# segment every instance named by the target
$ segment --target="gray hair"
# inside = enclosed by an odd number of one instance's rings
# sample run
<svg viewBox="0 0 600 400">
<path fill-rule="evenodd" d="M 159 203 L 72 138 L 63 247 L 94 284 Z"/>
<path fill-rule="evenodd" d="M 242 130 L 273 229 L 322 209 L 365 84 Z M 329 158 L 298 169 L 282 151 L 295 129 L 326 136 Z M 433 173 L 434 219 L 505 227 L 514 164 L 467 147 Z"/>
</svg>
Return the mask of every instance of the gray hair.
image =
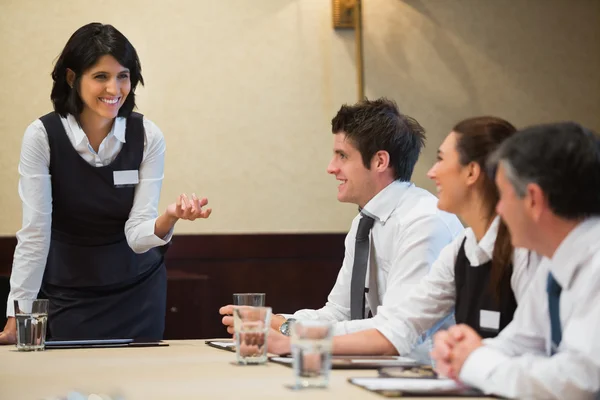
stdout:
<svg viewBox="0 0 600 400">
<path fill-rule="evenodd" d="M 501 164 L 506 176 L 519 198 L 523 198 L 527 192 L 527 185 L 532 183 L 538 185 L 543 192 L 553 213 L 567 219 L 579 219 L 591 216 L 600 216 L 600 139 L 591 131 L 575 123 L 565 122 L 533 126 L 520 131 L 503 142 L 499 149 L 488 160 L 488 168 L 494 170 Z"/>
<path fill-rule="evenodd" d="M 527 185 L 530 183 L 539 183 L 532 179 L 527 179 L 519 175 L 518 173 L 512 164 L 508 159 L 500 159 L 498 165 L 501 165 L 503 167 L 506 177 L 513 187 L 518 197 L 522 198 L 525 196 L 527 189 Z"/>
</svg>

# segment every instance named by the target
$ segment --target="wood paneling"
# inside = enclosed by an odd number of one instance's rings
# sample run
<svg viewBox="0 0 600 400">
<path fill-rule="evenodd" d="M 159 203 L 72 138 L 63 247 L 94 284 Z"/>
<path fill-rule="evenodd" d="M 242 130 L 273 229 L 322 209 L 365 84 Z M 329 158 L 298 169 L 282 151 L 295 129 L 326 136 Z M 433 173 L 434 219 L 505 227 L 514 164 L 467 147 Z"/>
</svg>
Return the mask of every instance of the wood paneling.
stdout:
<svg viewBox="0 0 600 400">
<path fill-rule="evenodd" d="M 220 306 L 231 303 L 233 292 L 265 292 L 268 304 L 276 312 L 292 312 L 301 308 L 319 308 L 325 304 L 326 298 L 334 283 L 343 258 L 343 234 L 247 234 L 241 235 L 175 235 L 166 256 L 166 264 L 168 272 L 168 287 L 165 338 L 182 339 L 217 337 L 226 335 L 218 310 Z M 0 274 L 6 283 L 10 271 L 16 238 L 0 238 Z M 2 293 L 2 282 L 0 282 L 0 309 L 4 308 L 7 293 Z"/>
</svg>

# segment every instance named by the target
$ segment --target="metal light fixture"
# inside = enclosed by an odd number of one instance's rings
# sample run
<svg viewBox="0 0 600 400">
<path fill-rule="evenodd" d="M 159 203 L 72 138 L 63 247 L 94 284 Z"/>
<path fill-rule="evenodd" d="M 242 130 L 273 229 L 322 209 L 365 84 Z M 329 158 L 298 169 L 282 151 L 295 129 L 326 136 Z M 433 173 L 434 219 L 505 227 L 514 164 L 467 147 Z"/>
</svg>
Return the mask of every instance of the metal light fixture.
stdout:
<svg viewBox="0 0 600 400">
<path fill-rule="evenodd" d="M 364 99 L 364 69 L 362 34 L 362 7 L 361 0 L 332 0 L 333 29 L 355 29 L 356 57 L 357 83 L 358 87 L 358 100 Z"/>
</svg>

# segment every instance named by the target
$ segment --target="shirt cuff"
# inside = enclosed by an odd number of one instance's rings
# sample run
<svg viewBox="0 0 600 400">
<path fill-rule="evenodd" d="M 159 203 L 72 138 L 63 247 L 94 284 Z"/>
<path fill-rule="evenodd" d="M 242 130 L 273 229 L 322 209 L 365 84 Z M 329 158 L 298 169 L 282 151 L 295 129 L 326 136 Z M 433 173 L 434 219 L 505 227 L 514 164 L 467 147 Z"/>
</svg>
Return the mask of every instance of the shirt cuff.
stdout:
<svg viewBox="0 0 600 400">
<path fill-rule="evenodd" d="M 468 385 L 476 387 L 485 392 L 490 393 L 485 389 L 490 387 L 489 377 L 493 370 L 500 364 L 506 361 L 509 357 L 495 349 L 491 348 L 488 346 L 482 346 L 475 350 L 468 356 L 463 365 L 459 374 L 459 379 Z"/>
<path fill-rule="evenodd" d="M 143 253 L 155 247 L 166 245 L 172 238 L 174 227 L 170 230 L 164 238 L 160 238 L 154 234 L 156 218 L 141 223 L 135 228 L 139 233 L 137 238 L 134 243 L 131 244 L 132 249 L 137 253 Z"/>
<path fill-rule="evenodd" d="M 174 225 L 173 228 L 171 228 L 167 234 L 162 240 L 164 242 L 163 245 L 166 244 L 171 241 L 174 231 Z"/>
<path fill-rule="evenodd" d="M 6 316 L 9 317 L 13 317 L 15 316 L 14 307 L 14 300 L 36 300 L 37 298 L 38 297 L 26 298 L 15 298 L 10 292 L 8 298 L 7 303 L 7 307 Z M 4 328 L 0 325 L 0 329 Z"/>
<path fill-rule="evenodd" d="M 14 317 L 14 299 L 9 294 L 7 302 L 7 306 L 6 317 Z M 5 327 L 0 327 L 0 328 L 4 328 Z"/>
<path fill-rule="evenodd" d="M 348 333 L 344 325 L 349 321 L 340 321 L 329 318 L 325 318 L 327 316 L 319 315 L 318 310 L 313 310 L 303 309 L 305 310 L 300 310 L 293 314 L 278 314 L 283 315 L 286 319 L 290 318 L 290 317 L 300 321 L 321 321 L 330 322 L 333 326 L 332 334 L 335 336 L 343 335 Z"/>
<path fill-rule="evenodd" d="M 394 329 L 389 326 L 384 325 L 375 327 L 394 347 L 400 356 L 406 356 L 410 354 L 413 348 L 417 343 L 418 338 L 417 337 L 409 339 L 398 335 L 394 333 Z"/>
<path fill-rule="evenodd" d="M 333 336 L 339 336 L 348 334 L 349 332 L 346 326 L 346 321 L 340 321 L 336 322 L 333 322 L 333 328 L 332 332 Z"/>
</svg>

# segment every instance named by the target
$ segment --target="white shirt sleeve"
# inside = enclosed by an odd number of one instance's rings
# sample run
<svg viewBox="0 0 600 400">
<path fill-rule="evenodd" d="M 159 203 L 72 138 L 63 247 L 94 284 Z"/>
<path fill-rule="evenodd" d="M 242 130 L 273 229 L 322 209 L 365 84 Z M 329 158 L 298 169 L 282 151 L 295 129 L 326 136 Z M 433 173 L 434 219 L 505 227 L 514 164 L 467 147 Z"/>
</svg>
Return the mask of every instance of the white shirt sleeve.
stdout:
<svg viewBox="0 0 600 400">
<path fill-rule="evenodd" d="M 350 319 L 350 293 L 352 269 L 352 265 L 349 265 L 353 259 L 354 249 L 354 238 L 358 224 L 358 218 L 355 218 L 351 228 L 345 239 L 345 256 L 336 281 L 328 297 L 327 303 L 320 309 L 316 310 L 306 309 L 300 310 L 294 313 L 293 318 L 300 320 L 311 320 L 342 321 Z"/>
<path fill-rule="evenodd" d="M 35 120 L 26 130 L 23 139 L 18 170 L 20 177 L 18 187 L 18 191 L 22 204 L 22 227 L 16 234 L 18 242 L 15 250 L 10 281 L 10 291 L 7 304 L 7 316 L 14 316 L 14 306 L 13 301 L 17 299 L 35 299 L 40 289 L 50 244 L 52 211 L 52 197 L 51 180 L 49 172 L 49 146 L 46 133 L 40 120 Z"/>
<path fill-rule="evenodd" d="M 386 323 L 377 328 L 394 346 L 399 354 L 409 354 L 412 348 L 422 334 L 448 315 L 453 312 L 456 300 L 455 281 L 454 269 L 457 255 L 465 238 L 464 232 L 442 250 L 439 258 L 435 261 L 429 274 L 402 300 L 402 304 L 395 309 L 380 308 L 379 313 L 386 319 Z M 536 269 L 540 257 L 524 249 L 516 249 L 513 258 L 513 274 L 511 278 L 512 288 L 518 303 L 523 298 L 531 279 L 531 275 Z"/>
<path fill-rule="evenodd" d="M 394 241 L 395 245 L 395 253 L 388 276 L 386 290 L 382 300 L 382 305 L 378 308 L 377 313 L 373 318 L 360 320 L 347 320 L 337 323 L 334 329 L 336 335 L 346 334 L 373 328 L 386 330 L 386 326 L 389 322 L 389 315 L 401 308 L 405 297 L 427 274 L 431 266 L 438 257 L 442 249 L 455 237 L 443 219 L 437 213 L 418 217 L 403 226 L 398 226 L 398 231 Z M 345 295 L 349 299 L 349 288 Z"/>
<path fill-rule="evenodd" d="M 456 294 L 454 276 L 454 267 L 457 254 L 464 239 L 464 235 L 460 235 L 442 250 L 439 257 L 434 263 L 429 274 L 403 298 L 399 299 L 400 304 L 396 307 L 380 307 L 377 317 L 381 319 L 382 323 L 376 327 L 394 346 L 400 355 L 409 354 L 421 335 L 451 313 L 453 312 Z"/>
<path fill-rule="evenodd" d="M 50 244 L 52 219 L 52 195 L 51 178 L 49 173 L 50 151 L 47 134 L 41 120 L 36 120 L 26 129 L 23 141 L 19 165 L 19 194 L 22 202 L 23 212 L 22 228 L 16 235 L 18 241 L 14 256 L 10 282 L 11 289 L 7 304 L 7 316 L 14 316 L 13 299 L 35 299 L 40 289 Z M 134 203 L 125 227 L 125 234 L 129 245 L 136 253 L 142 253 L 153 247 L 164 245 L 171 239 L 173 230 L 164 238 L 159 238 L 154 235 L 154 224 L 158 215 L 157 211 L 164 170 L 165 141 L 162 132 L 151 121 L 144 119 L 144 126 L 146 133 L 143 159 L 139 171 L 140 181 L 135 190 Z"/>
<path fill-rule="evenodd" d="M 513 252 L 513 272 L 511 278 L 511 287 L 518 305 L 524 297 L 541 260 L 541 256 L 534 252 L 523 248 L 515 248 Z"/>
<path fill-rule="evenodd" d="M 600 341 L 595 339 L 600 331 L 600 291 L 598 287 L 600 277 L 598 273 L 586 284 L 593 290 L 577 290 L 578 298 L 563 333 L 558 353 L 552 356 L 546 356 L 546 341 L 549 334 L 549 323 L 547 297 L 545 288 L 548 271 L 543 262 L 538 269 L 525 297 L 517 309 L 513 320 L 496 338 L 486 340 L 485 345 L 474 351 L 466 360 L 460 373 L 460 379 L 467 384 L 475 386 L 488 393 L 510 398 L 578 399 L 594 399 L 600 389 Z"/>
<path fill-rule="evenodd" d="M 164 173 L 164 162 L 166 146 L 163 134 L 155 124 L 144 118 L 144 125 L 146 137 L 145 151 L 139 170 L 139 182 L 135 189 L 134 200 L 128 219 L 125 224 L 125 232 L 128 243 L 134 252 L 143 253 L 154 247 L 165 245 L 172 237 L 173 229 L 163 238 L 159 238 L 154 234 L 155 222 L 158 216 L 158 206 Z"/>
</svg>

